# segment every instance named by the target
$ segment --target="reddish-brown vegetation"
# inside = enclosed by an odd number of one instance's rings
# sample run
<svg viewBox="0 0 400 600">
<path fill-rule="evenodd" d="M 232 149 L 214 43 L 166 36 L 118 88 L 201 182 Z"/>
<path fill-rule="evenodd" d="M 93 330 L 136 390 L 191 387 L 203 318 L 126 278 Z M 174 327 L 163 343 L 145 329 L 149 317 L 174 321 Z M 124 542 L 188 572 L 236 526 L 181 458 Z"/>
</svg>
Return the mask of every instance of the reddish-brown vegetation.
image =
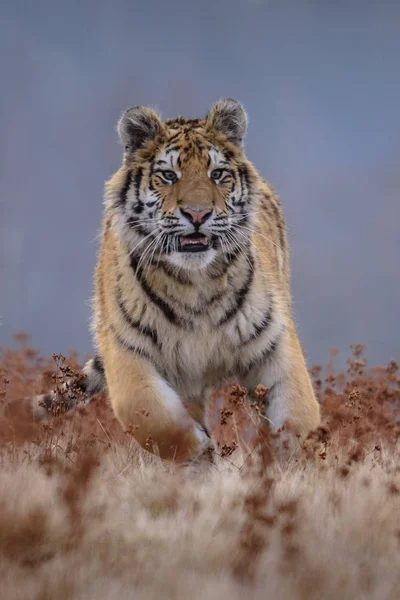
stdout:
<svg viewBox="0 0 400 600">
<path fill-rule="evenodd" d="M 400 377 L 396 362 L 380 367 L 368 367 L 363 346 L 355 345 L 345 371 L 334 370 L 335 350 L 326 366 L 310 368 L 323 415 L 323 425 L 293 448 L 288 446 L 276 454 L 276 436 L 271 436 L 262 417 L 263 404 L 268 401 L 268 390 L 260 386 L 251 401 L 241 386 L 228 386 L 216 391 L 210 403 L 209 416 L 217 446 L 215 463 L 204 462 L 187 469 L 162 462 L 138 448 L 131 434 L 123 432 L 102 394 L 90 403 L 41 423 L 33 423 L 27 397 L 61 387 L 62 382 L 80 369 L 76 355 L 44 359 L 28 345 L 26 336 L 20 335 L 18 349 L 0 348 L 0 573 L 3 598 L 212 598 L 349 598 L 399 598 L 400 583 L 400 454 Z"/>
</svg>

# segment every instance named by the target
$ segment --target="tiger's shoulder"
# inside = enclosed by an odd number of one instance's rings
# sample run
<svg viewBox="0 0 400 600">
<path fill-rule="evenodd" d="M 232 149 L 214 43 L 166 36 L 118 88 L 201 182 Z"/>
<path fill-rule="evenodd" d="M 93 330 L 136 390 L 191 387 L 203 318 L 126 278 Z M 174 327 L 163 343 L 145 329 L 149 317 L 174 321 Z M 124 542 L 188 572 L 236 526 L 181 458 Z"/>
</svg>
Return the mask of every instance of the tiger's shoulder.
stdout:
<svg viewBox="0 0 400 600">
<path fill-rule="evenodd" d="M 258 175 L 259 193 L 259 200 L 256 207 L 252 229 L 254 250 L 259 257 L 269 274 L 275 281 L 278 286 L 282 286 L 285 293 L 290 295 L 290 260 L 286 221 L 283 209 L 278 196 L 271 184 Z"/>
</svg>

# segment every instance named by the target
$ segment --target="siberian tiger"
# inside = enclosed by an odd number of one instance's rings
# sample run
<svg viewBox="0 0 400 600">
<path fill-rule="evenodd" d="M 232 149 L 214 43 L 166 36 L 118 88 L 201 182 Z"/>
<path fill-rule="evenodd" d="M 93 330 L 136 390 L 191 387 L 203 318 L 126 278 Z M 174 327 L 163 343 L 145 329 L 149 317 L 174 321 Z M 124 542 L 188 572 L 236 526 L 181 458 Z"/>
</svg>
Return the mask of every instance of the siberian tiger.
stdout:
<svg viewBox="0 0 400 600">
<path fill-rule="evenodd" d="M 118 133 L 124 149 L 123 165 L 105 185 L 105 210 L 101 245 L 95 275 L 95 293 L 93 301 L 93 328 L 97 353 L 85 366 L 84 389 L 90 396 L 106 387 L 115 414 L 125 428 L 130 428 L 141 445 L 151 450 L 155 448 L 162 458 L 186 461 L 197 456 L 211 444 L 204 419 L 204 407 L 210 392 L 224 382 L 239 383 L 251 391 L 260 383 L 269 388 L 266 416 L 272 428 L 281 428 L 286 421 L 301 435 L 318 426 L 320 415 L 292 317 L 288 246 L 284 219 L 278 198 L 245 156 L 243 142 L 248 118 L 241 104 L 233 99 L 222 99 L 213 106 L 205 118 L 188 119 L 180 117 L 163 121 L 155 111 L 146 107 L 135 107 L 125 111 L 118 124 Z M 53 395 L 36 398 L 36 416 L 44 416 L 52 406 Z M 70 396 L 69 407 L 75 400 Z"/>
</svg>

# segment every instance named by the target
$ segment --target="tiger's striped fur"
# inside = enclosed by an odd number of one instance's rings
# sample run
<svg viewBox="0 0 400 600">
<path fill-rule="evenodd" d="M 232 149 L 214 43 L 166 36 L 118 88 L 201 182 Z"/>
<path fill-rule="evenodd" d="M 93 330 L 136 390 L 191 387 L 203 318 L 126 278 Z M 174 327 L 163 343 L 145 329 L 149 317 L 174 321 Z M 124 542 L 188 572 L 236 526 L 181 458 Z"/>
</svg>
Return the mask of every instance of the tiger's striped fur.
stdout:
<svg viewBox="0 0 400 600">
<path fill-rule="evenodd" d="M 314 395 L 292 317 L 288 247 L 284 219 L 278 198 L 245 156 L 242 142 L 247 123 L 246 112 L 237 101 L 226 99 L 218 101 L 204 119 L 172 119 L 165 122 L 151 109 L 139 107 L 126 111 L 117 126 L 124 149 L 124 164 L 105 185 L 105 212 L 101 247 L 96 267 L 93 328 L 99 356 L 86 366 L 88 392 L 106 386 L 116 415 L 126 429 L 130 427 L 141 445 L 151 449 L 153 443 L 162 457 L 182 460 L 195 456 L 209 444 L 204 418 L 204 406 L 210 391 L 225 381 L 239 383 L 251 390 L 259 383 L 270 388 L 266 415 L 273 427 L 279 428 L 287 421 L 302 435 L 319 424 L 319 407 Z"/>
</svg>

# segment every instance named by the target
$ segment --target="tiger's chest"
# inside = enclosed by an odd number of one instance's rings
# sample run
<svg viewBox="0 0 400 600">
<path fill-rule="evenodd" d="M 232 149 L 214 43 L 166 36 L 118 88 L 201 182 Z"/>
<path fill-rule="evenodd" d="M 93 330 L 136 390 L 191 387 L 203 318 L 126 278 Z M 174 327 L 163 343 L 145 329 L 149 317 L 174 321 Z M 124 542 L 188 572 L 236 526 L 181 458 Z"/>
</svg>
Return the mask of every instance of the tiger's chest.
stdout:
<svg viewBox="0 0 400 600">
<path fill-rule="evenodd" d="M 198 322 L 192 331 L 175 331 L 164 337 L 162 347 L 162 354 L 165 371 L 170 382 L 183 396 L 199 397 L 203 395 L 206 388 L 215 386 L 224 379 L 233 377 L 240 368 L 241 360 L 246 353 L 240 341 L 251 335 L 251 320 L 241 313 L 234 317 L 228 322 L 218 327 L 210 317 Z"/>
</svg>

